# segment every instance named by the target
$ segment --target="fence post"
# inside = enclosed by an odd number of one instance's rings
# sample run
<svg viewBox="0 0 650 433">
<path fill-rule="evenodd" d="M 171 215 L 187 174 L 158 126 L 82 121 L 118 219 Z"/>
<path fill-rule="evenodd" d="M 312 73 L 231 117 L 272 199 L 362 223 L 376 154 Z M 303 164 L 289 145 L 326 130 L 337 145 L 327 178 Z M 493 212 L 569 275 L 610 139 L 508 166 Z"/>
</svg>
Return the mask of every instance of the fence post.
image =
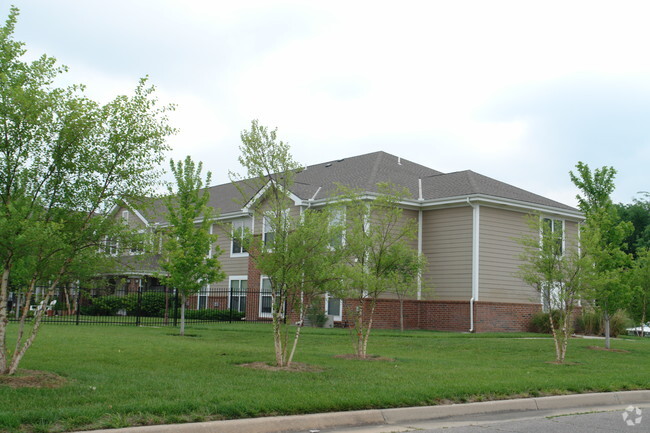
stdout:
<svg viewBox="0 0 650 433">
<path fill-rule="evenodd" d="M 80 317 L 81 297 L 81 293 L 82 291 L 81 287 L 77 287 L 77 291 L 76 310 L 76 323 L 74 324 L 79 325 L 80 323 Z"/>
<path fill-rule="evenodd" d="M 231 290 L 230 288 L 226 290 L 226 292 L 227 302 L 229 306 L 229 323 L 232 323 L 233 307 L 233 302 Z M 240 296 L 239 295 L 238 302 L 238 306 L 241 299 L 241 292 L 238 292 Z"/>
<path fill-rule="evenodd" d="M 174 315 L 173 326 L 175 327 L 177 326 L 178 314 L 179 294 L 178 290 L 174 289 Z"/>
<path fill-rule="evenodd" d="M 136 326 L 140 326 L 141 307 L 142 297 L 142 281 L 141 279 L 139 280 L 138 291 L 136 313 Z"/>
</svg>

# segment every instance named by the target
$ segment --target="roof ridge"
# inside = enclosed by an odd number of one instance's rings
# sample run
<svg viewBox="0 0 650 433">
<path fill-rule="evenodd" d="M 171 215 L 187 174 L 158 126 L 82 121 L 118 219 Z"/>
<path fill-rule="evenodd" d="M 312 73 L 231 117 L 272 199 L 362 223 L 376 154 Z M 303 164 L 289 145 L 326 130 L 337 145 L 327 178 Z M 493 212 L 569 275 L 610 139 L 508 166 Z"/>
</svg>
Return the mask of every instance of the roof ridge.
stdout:
<svg viewBox="0 0 650 433">
<path fill-rule="evenodd" d="M 478 193 L 480 192 L 478 185 L 474 176 L 476 173 L 471 170 L 465 170 L 464 172 L 466 173 L 470 184 L 473 190 Z"/>
</svg>

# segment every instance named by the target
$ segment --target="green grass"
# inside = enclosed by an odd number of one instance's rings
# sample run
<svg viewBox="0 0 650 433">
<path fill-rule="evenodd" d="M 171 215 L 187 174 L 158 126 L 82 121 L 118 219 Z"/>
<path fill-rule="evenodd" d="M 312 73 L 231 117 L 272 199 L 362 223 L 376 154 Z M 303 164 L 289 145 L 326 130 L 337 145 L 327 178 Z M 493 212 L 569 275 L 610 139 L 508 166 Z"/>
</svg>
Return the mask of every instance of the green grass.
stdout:
<svg viewBox="0 0 650 433">
<path fill-rule="evenodd" d="M 647 388 L 650 381 L 650 339 L 633 338 L 613 341 L 613 348 L 624 349 L 627 353 L 590 350 L 587 346 L 602 345 L 602 341 L 577 339 L 570 342 L 566 365 L 549 364 L 555 358 L 552 339 L 519 339 L 532 334 L 459 334 L 418 331 L 409 332 L 377 331 L 371 336 L 369 353 L 395 359 L 391 361 L 363 361 L 334 358 L 337 354 L 351 353 L 351 340 L 348 331 L 305 328 L 295 361 L 321 367 L 323 372 L 275 372 L 241 368 L 239 364 L 258 361 L 272 362 L 274 358 L 270 326 L 262 324 L 220 324 L 191 326 L 188 331 L 193 337 L 178 337 L 174 328 L 152 328 L 56 325 L 46 325 L 23 361 L 22 368 L 53 372 L 69 379 L 64 387 L 56 389 L 14 389 L 0 385 L 0 430 L 44 432 L 274 415 L 434 404 L 446 401 L 472 401 L 521 396 Z"/>
</svg>

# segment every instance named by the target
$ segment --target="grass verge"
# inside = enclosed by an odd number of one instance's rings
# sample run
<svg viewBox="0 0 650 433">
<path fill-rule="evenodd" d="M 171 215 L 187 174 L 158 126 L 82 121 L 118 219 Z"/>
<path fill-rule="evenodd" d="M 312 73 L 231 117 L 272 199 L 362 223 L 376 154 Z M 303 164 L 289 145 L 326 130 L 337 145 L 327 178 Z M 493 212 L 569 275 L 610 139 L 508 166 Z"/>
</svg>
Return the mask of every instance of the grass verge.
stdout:
<svg viewBox="0 0 650 433">
<path fill-rule="evenodd" d="M 595 340 L 574 339 L 570 342 L 566 365 L 554 365 L 553 340 L 536 335 L 514 334 L 462 334 L 416 331 L 409 332 L 377 331 L 371 336 L 369 352 L 390 360 L 368 362 L 334 356 L 351 352 L 350 336 L 346 330 L 306 328 L 295 361 L 318 367 L 321 371 L 274 371 L 244 368 L 240 364 L 274 361 L 271 327 L 263 324 L 212 324 L 192 326 L 188 331 L 194 338 L 180 338 L 169 328 L 153 328 L 47 325 L 23 361 L 22 368 L 56 373 L 67 380 L 60 388 L 14 388 L 0 385 L 0 430 L 11 432 L 50 432 L 275 415 L 437 404 L 447 402 L 477 401 L 513 397 L 647 388 L 650 381 L 650 369 L 645 368 L 650 357 L 650 339 L 632 338 L 614 341 L 612 346 L 621 352 L 591 350 Z"/>
</svg>

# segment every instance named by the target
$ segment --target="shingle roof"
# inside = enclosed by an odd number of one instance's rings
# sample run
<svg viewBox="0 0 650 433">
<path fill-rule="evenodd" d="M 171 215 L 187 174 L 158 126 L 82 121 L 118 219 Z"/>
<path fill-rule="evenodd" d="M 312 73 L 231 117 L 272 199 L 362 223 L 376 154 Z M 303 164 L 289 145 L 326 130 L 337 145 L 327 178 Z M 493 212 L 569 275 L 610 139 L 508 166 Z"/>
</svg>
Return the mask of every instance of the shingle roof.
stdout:
<svg viewBox="0 0 650 433">
<path fill-rule="evenodd" d="M 442 174 L 429 177 L 422 179 L 423 200 L 431 200 L 478 194 L 524 202 L 534 204 L 558 208 L 566 210 L 577 211 L 577 209 L 547 198 L 469 170 L 446 174 Z"/>
<path fill-rule="evenodd" d="M 338 184 L 372 193 L 377 191 L 377 183 L 389 182 L 409 189 L 412 200 L 419 197 L 419 181 L 422 180 L 422 198 L 426 201 L 478 194 L 567 210 L 578 211 L 574 208 L 469 170 L 446 174 L 382 151 L 320 163 L 308 166 L 297 174 L 291 192 L 302 200 L 325 199 L 335 193 Z M 238 184 L 246 190 L 246 200 L 241 200 L 241 195 L 236 186 L 231 183 L 209 187 L 210 198 L 209 205 L 224 214 L 240 211 L 246 201 L 254 196 L 258 191 L 241 183 Z M 164 222 L 164 207 L 159 199 L 144 216 L 151 222 Z"/>
</svg>

